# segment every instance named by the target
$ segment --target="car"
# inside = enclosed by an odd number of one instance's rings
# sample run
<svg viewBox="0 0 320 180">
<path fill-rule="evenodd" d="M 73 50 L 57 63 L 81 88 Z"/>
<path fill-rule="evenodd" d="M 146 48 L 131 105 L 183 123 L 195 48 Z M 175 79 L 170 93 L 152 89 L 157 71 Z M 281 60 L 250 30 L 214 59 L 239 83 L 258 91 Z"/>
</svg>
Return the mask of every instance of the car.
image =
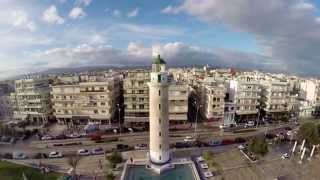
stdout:
<svg viewBox="0 0 320 180">
<path fill-rule="evenodd" d="M 187 136 L 184 138 L 184 142 L 194 142 L 197 140 L 191 136 Z"/>
<path fill-rule="evenodd" d="M 49 153 L 49 158 L 62 158 L 63 156 L 63 154 L 61 152 L 53 151 Z"/>
<path fill-rule="evenodd" d="M 255 125 L 254 121 L 248 121 L 245 125 L 245 127 L 253 127 Z"/>
<path fill-rule="evenodd" d="M 11 138 L 9 143 L 12 144 L 16 143 L 17 139 L 14 137 Z"/>
<path fill-rule="evenodd" d="M 99 147 L 94 149 L 91 151 L 92 156 L 93 155 L 99 155 L 104 154 L 104 152 L 103 148 Z"/>
<path fill-rule="evenodd" d="M 220 129 L 224 129 L 229 127 L 229 125 L 223 124 L 222 123 L 219 127 Z"/>
<path fill-rule="evenodd" d="M 13 152 L 12 157 L 14 159 L 20 160 L 19 159 L 21 160 L 22 159 L 27 159 L 27 155 L 23 154 L 25 153 L 17 152 Z"/>
<path fill-rule="evenodd" d="M 86 156 L 90 155 L 90 151 L 86 149 L 82 149 L 78 150 L 77 154 L 80 156 Z"/>
<path fill-rule="evenodd" d="M 143 150 L 147 149 L 147 144 L 137 144 L 134 148 L 134 149 L 139 150 Z"/>
<path fill-rule="evenodd" d="M 70 138 L 80 138 L 82 136 L 80 134 L 76 133 L 71 133 L 73 134 L 68 134 L 67 137 Z"/>
<path fill-rule="evenodd" d="M 246 148 L 242 145 L 239 145 L 238 148 L 240 150 L 242 150 Z"/>
<path fill-rule="evenodd" d="M 288 153 L 284 153 L 283 155 L 282 153 L 281 159 L 284 159 L 289 158 L 289 154 Z"/>
<path fill-rule="evenodd" d="M 41 140 L 52 140 L 53 138 L 53 137 L 49 135 L 45 135 L 41 137 Z"/>
<path fill-rule="evenodd" d="M 217 146 L 221 145 L 222 141 L 223 140 L 217 139 L 209 141 L 209 146 Z"/>
</svg>

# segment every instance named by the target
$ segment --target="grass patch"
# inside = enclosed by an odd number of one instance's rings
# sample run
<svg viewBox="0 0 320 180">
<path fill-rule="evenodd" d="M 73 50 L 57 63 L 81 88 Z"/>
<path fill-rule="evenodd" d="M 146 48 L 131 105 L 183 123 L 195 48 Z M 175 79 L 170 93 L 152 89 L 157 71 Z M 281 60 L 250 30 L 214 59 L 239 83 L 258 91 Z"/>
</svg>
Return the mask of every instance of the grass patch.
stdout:
<svg viewBox="0 0 320 180">
<path fill-rule="evenodd" d="M 22 174 L 25 173 L 29 179 L 36 180 L 57 180 L 61 175 L 57 173 L 54 173 L 42 174 L 39 170 L 24 166 L 11 163 L 3 161 L 0 161 L 0 179 L 3 180 L 23 180 Z"/>
</svg>

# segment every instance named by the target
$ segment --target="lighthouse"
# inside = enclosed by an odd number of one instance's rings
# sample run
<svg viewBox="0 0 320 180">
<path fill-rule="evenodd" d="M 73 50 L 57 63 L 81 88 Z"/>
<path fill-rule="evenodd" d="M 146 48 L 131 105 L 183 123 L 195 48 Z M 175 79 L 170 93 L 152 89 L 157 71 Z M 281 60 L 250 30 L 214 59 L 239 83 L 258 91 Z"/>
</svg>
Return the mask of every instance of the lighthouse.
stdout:
<svg viewBox="0 0 320 180">
<path fill-rule="evenodd" d="M 166 71 L 166 63 L 159 55 L 153 60 L 152 65 L 151 80 L 148 84 L 149 88 L 149 101 L 150 123 L 150 142 L 149 146 L 150 148 L 149 152 L 149 156 L 151 163 L 154 167 L 159 167 L 159 174 L 161 171 L 162 167 L 169 163 L 170 159 L 169 140 L 169 106 L 168 91 L 169 87 L 168 74 Z"/>
</svg>

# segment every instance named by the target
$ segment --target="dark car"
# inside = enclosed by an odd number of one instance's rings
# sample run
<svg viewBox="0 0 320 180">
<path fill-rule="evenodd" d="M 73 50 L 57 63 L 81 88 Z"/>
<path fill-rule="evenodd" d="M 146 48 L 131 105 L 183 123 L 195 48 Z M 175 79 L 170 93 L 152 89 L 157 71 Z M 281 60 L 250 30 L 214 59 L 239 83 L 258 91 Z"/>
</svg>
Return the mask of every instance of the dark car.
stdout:
<svg viewBox="0 0 320 180">
<path fill-rule="evenodd" d="M 236 139 L 235 137 L 234 143 L 245 143 L 246 141 L 246 139 L 241 137 L 237 137 Z"/>
</svg>

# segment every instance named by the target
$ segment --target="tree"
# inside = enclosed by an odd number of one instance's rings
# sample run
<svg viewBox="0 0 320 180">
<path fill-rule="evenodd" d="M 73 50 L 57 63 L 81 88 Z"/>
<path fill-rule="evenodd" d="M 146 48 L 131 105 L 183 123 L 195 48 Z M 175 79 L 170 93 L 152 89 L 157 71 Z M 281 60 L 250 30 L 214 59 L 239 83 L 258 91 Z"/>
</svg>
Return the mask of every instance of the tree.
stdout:
<svg viewBox="0 0 320 180">
<path fill-rule="evenodd" d="M 304 139 L 305 139 L 307 144 L 309 145 L 314 144 L 318 144 L 319 142 L 320 129 L 320 125 L 316 125 L 315 123 L 309 122 L 308 123 L 304 123 L 299 129 L 299 136 L 301 140 Z"/>
<path fill-rule="evenodd" d="M 73 178 L 78 179 L 76 172 L 76 169 L 79 164 L 80 160 L 81 160 L 80 156 L 76 155 L 73 155 L 69 156 L 69 157 L 67 161 L 68 165 L 69 165 L 73 168 L 72 170 L 72 174 Z"/>
<path fill-rule="evenodd" d="M 265 155 L 268 153 L 268 146 L 264 138 L 255 138 L 251 140 L 249 144 L 249 151 L 250 151 L 258 155 L 264 156 Z"/>
<path fill-rule="evenodd" d="M 122 154 L 117 151 L 113 151 L 111 155 L 107 157 L 107 158 L 110 163 L 111 164 L 115 166 L 117 164 L 122 162 L 123 160 L 122 156 L 120 155 Z"/>
<path fill-rule="evenodd" d="M 114 180 L 115 179 L 115 175 L 111 172 L 107 174 L 106 179 L 107 180 Z"/>
</svg>

